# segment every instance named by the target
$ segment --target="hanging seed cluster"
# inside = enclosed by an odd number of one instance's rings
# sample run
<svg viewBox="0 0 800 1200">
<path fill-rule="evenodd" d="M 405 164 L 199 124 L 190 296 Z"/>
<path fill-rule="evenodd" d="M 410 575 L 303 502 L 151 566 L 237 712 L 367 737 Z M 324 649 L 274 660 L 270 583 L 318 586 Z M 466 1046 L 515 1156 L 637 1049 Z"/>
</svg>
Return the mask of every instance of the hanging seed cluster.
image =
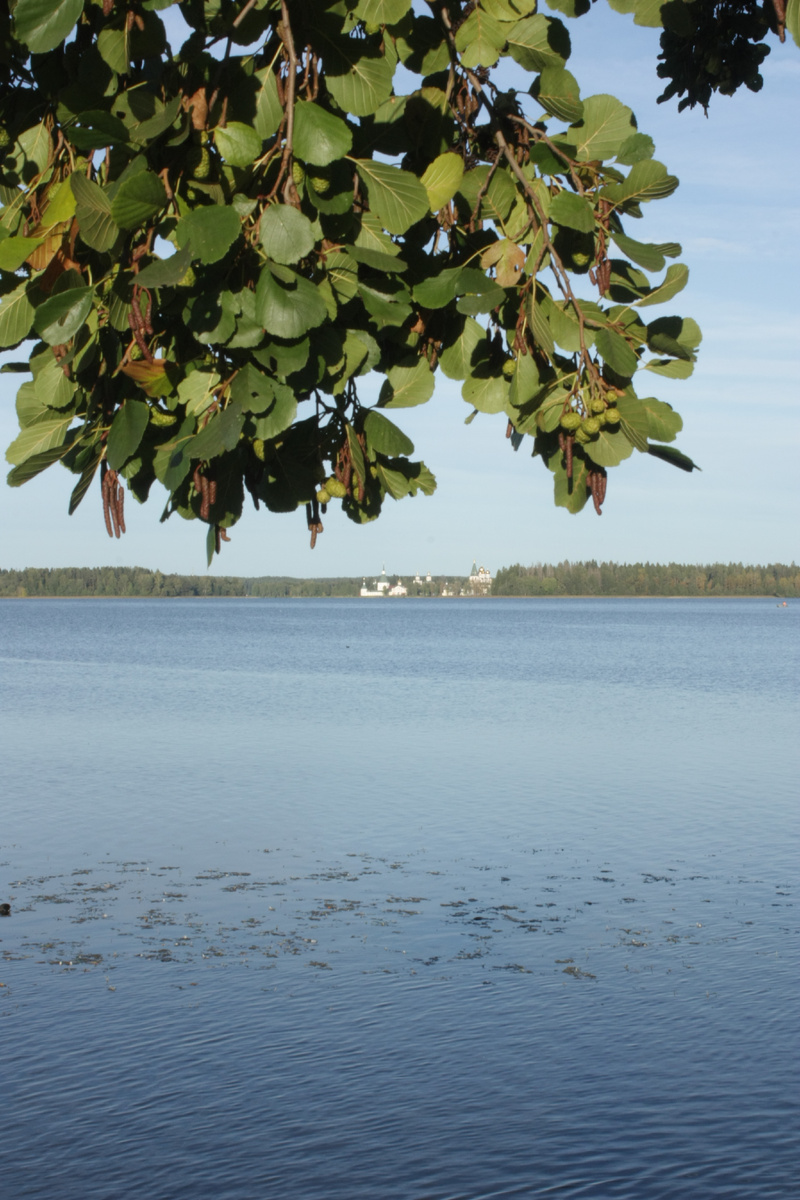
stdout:
<svg viewBox="0 0 800 1200">
<path fill-rule="evenodd" d="M 116 471 L 108 469 L 104 462 L 101 471 L 101 487 L 104 519 L 108 536 L 119 539 L 122 533 L 126 532 L 124 516 L 124 490 Z"/>
</svg>

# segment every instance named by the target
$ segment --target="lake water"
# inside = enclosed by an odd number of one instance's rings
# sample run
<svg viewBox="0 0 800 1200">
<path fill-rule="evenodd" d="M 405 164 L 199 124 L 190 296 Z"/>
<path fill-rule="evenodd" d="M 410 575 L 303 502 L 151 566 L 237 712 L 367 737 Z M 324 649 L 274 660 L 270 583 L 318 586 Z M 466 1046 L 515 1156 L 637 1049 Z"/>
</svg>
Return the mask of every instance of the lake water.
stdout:
<svg viewBox="0 0 800 1200">
<path fill-rule="evenodd" d="M 1 606 L 0 900 L 12 906 L 0 923 L 1 1171 L 3 1198 L 192 1200 L 473 1200 L 503 1197 L 784 1200 L 795 1192 L 800 1144 L 798 957 L 798 820 L 800 605 L 758 601 L 408 601 L 4 601 Z"/>
</svg>

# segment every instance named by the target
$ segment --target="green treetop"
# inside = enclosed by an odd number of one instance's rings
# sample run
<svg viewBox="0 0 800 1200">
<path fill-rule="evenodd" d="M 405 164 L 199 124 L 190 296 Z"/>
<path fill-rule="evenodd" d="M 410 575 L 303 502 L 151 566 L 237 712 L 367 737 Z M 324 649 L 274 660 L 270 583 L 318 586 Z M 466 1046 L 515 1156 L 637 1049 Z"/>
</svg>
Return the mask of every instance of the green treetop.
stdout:
<svg viewBox="0 0 800 1200">
<path fill-rule="evenodd" d="M 27 375 L 16 396 L 20 431 L 7 452 L 14 487 L 59 461 L 76 476 L 69 511 L 73 512 L 98 475 L 108 531 L 124 531 L 124 488 L 144 502 L 156 481 L 167 491 L 165 512 L 207 524 L 209 559 L 241 514 L 245 492 L 274 513 L 305 507 L 314 545 L 326 504 L 337 503 L 357 523 L 377 518 L 385 498 L 433 492 L 436 481 L 396 422 L 398 410 L 431 400 L 437 371 L 458 382 L 472 413 L 500 414 L 514 449 L 526 439 L 554 478 L 555 502 L 574 512 L 604 503 L 608 471 L 639 450 L 691 471 L 693 462 L 673 446 L 682 418 L 649 392 L 661 377 L 688 377 L 701 334 L 694 320 L 663 310 L 688 281 L 677 243 L 651 244 L 631 236 L 648 203 L 667 198 L 678 185 L 625 104 L 607 94 L 584 97 L 568 67 L 571 38 L 560 17 L 537 11 L 535 0 L 457 0 L 414 7 L 406 0 L 13 0 L 0 21 L 0 349 L 25 345 L 27 360 L 3 367 Z M 800 0 L 736 4 L 675 0 L 609 0 L 613 8 L 664 28 L 660 72 L 683 104 L 707 104 L 712 91 L 758 86 L 767 29 L 800 37 Z M 503 86 L 501 65 L 510 58 L 530 76 L 525 92 Z M 181 46 L 168 43 L 169 12 L 178 8 L 189 33 Z M 367 407 L 358 384 L 373 371 L 383 378 L 376 405 Z M 588 0 L 549 0 L 549 8 L 570 19 L 588 10 Z"/>
</svg>

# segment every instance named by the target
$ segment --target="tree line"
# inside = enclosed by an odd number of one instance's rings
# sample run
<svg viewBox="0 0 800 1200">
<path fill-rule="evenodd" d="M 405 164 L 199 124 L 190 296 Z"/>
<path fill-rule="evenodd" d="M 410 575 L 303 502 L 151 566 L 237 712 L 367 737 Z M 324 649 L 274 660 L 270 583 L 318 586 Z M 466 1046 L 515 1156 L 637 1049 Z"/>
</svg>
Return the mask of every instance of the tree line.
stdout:
<svg viewBox="0 0 800 1200">
<path fill-rule="evenodd" d="M 297 579 L 286 577 L 189 576 L 146 569 L 141 567 L 106 567 L 93 568 L 27 568 L 23 570 L 0 570 L 0 598 L 17 597 L 62 597 L 66 598 L 119 597 L 160 598 L 195 597 L 296 597 L 357 596 L 362 583 L 362 578 Z"/>
<path fill-rule="evenodd" d="M 698 597 L 721 596 L 755 596 L 776 595 L 782 597 L 800 596 L 800 567 L 794 564 L 747 565 L 740 563 L 689 564 L 625 563 L 587 561 L 574 563 L 566 560 L 556 565 L 542 564 L 527 566 L 517 564 L 497 570 L 492 590 L 493 596 L 689 596 Z"/>
<path fill-rule="evenodd" d="M 514 565 L 498 570 L 490 593 L 496 597 L 579 596 L 761 596 L 800 597 L 800 567 L 794 564 L 745 565 L 740 563 L 688 564 L 565 562 L 557 564 Z M 0 598 L 51 597 L 73 598 L 130 597 L 141 598 L 230 597 L 272 598 L 357 597 L 362 584 L 362 577 L 301 579 L 282 576 L 249 577 L 180 575 L 136 567 L 106 567 L 90 568 L 28 568 L 21 570 L 0 570 Z M 419 589 L 411 577 L 400 577 L 412 595 L 441 595 L 444 577 L 437 577 Z M 448 576 L 448 589 L 457 593 L 469 583 L 466 577 Z"/>
</svg>

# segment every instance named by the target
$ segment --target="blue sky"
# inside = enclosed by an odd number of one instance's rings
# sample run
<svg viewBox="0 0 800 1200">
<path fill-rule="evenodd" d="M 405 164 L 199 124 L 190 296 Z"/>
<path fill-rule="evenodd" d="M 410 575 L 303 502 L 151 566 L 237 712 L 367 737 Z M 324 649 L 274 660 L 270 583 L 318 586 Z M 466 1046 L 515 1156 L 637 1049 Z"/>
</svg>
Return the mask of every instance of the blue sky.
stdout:
<svg viewBox="0 0 800 1200">
<path fill-rule="evenodd" d="M 682 412 L 685 428 L 676 443 L 704 469 L 689 475 L 638 453 L 611 473 L 602 519 L 588 508 L 575 517 L 553 506 L 551 476 L 525 446 L 515 455 L 504 437 L 504 419 L 479 415 L 469 427 L 459 385 L 440 377 L 432 402 L 397 416 L 440 484 L 435 496 L 387 502 L 379 522 L 357 528 L 332 505 L 315 550 L 310 552 L 303 514 L 275 515 L 249 508 L 211 569 L 214 574 L 373 575 L 385 563 L 389 572 L 465 574 L 475 557 L 492 570 L 510 564 L 597 558 L 621 561 L 791 561 L 800 559 L 798 529 L 800 426 L 800 142 L 796 121 L 800 91 L 800 54 L 794 44 L 772 44 L 762 93 L 714 98 L 707 120 L 700 109 L 679 114 L 675 103 L 655 104 L 662 85 L 655 73 L 659 31 L 636 27 L 630 19 L 598 4 L 588 16 L 568 23 L 574 47 L 570 65 L 584 96 L 609 91 L 633 109 L 640 129 L 655 138 L 657 156 L 682 183 L 672 197 L 645 207 L 645 219 L 629 231 L 641 241 L 680 241 L 691 278 L 684 292 L 655 316 L 674 311 L 697 319 L 705 335 L 695 372 L 688 381 L 655 380 L 652 391 Z M 148 505 L 126 504 L 127 534 L 119 541 L 108 541 L 97 485 L 71 519 L 66 513 L 73 477 L 57 466 L 18 490 L 0 486 L 0 566 L 139 565 L 185 573 L 205 573 L 205 526 L 175 517 L 159 526 L 165 495 L 156 483 Z M 5 447 L 15 435 L 14 394 L 21 377 L 0 376 L 0 439 Z"/>
</svg>

